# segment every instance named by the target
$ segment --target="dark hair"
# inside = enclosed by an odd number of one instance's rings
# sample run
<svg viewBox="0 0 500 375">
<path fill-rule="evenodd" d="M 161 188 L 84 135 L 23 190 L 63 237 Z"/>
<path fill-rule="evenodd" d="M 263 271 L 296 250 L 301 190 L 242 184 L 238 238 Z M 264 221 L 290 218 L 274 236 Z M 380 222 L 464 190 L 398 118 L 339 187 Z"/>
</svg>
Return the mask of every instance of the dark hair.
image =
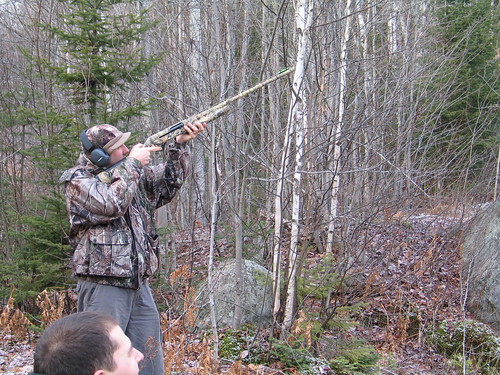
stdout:
<svg viewBox="0 0 500 375">
<path fill-rule="evenodd" d="M 61 318 L 48 327 L 38 341 L 34 355 L 34 372 L 50 375 L 92 375 L 98 370 L 114 371 L 115 367 L 113 355 L 118 348 L 117 344 L 110 337 L 110 331 L 118 324 L 116 320 L 108 315 L 96 312 L 80 312 Z"/>
</svg>

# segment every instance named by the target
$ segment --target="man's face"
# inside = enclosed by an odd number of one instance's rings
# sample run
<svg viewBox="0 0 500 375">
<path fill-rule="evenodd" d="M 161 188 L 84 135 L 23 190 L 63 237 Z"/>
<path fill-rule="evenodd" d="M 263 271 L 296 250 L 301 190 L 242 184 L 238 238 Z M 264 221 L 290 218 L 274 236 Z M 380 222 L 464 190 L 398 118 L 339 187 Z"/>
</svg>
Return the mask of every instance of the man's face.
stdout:
<svg viewBox="0 0 500 375">
<path fill-rule="evenodd" d="M 133 348 L 129 338 L 127 337 L 119 326 L 115 326 L 110 333 L 111 340 L 117 344 L 118 348 L 114 353 L 113 356 L 116 368 L 111 372 L 107 373 L 110 375 L 139 375 L 139 363 L 144 357 L 142 353 L 134 348 Z"/>
<path fill-rule="evenodd" d="M 112 152 L 110 155 L 109 166 L 111 166 L 122 160 L 129 152 L 129 150 L 125 144 L 123 144 Z"/>
</svg>

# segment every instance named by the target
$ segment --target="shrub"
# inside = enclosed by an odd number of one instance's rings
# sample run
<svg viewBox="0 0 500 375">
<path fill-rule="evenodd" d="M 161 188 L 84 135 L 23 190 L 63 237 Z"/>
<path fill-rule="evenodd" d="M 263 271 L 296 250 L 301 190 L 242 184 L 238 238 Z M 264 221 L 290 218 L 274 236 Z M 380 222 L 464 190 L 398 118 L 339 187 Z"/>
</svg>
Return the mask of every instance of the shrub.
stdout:
<svg viewBox="0 0 500 375">
<path fill-rule="evenodd" d="M 238 330 L 229 329 L 224 332 L 219 342 L 219 354 L 221 358 L 223 358 L 234 361 L 242 360 L 243 363 L 248 363 L 259 364 L 264 362 L 267 353 L 264 350 L 261 345 L 255 345 L 255 329 L 249 326 L 244 326 Z"/>
<path fill-rule="evenodd" d="M 464 362 L 469 366 L 485 375 L 494 375 L 500 373 L 500 339 L 489 327 L 482 323 L 472 320 L 465 320 L 453 322 L 443 321 L 436 330 L 431 333 L 430 338 L 436 349 L 462 366 Z"/>
<path fill-rule="evenodd" d="M 374 347 L 365 344 L 361 341 L 355 340 L 351 342 L 344 342 L 339 349 L 339 354 L 334 359 L 330 361 L 331 366 L 335 371 L 336 375 L 372 374 L 378 371 L 377 363 L 380 358 L 379 354 L 375 351 Z"/>
<path fill-rule="evenodd" d="M 296 374 L 307 375 L 334 374 L 331 369 L 329 363 L 325 360 L 317 358 L 310 354 L 309 351 L 303 348 L 298 348 L 292 347 L 288 342 L 282 342 L 272 338 L 270 338 L 272 345 L 270 353 L 275 359 L 283 363 L 287 369 L 293 369 L 292 373 Z"/>
</svg>

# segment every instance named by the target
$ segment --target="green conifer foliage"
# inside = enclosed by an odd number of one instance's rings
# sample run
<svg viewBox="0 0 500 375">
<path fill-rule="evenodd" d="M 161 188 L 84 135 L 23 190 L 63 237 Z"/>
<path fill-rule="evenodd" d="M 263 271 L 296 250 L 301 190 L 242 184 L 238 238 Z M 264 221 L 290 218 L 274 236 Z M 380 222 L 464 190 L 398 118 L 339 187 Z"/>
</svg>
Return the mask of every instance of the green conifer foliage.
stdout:
<svg viewBox="0 0 500 375">
<path fill-rule="evenodd" d="M 498 151 L 497 145 L 500 140 L 498 125 L 499 118 L 497 109 L 499 88 L 498 75 L 499 61 L 496 57 L 498 45 L 499 26 L 498 21 L 500 14 L 497 4 L 489 0 L 447 0 L 437 15 L 440 22 L 437 33 L 441 43 L 438 47 L 440 53 L 449 57 L 440 79 L 435 80 L 436 90 L 446 91 L 447 95 L 446 103 L 440 111 L 440 120 L 433 132 L 426 136 L 435 138 L 435 146 L 431 151 L 429 161 L 434 162 L 445 156 L 447 160 L 443 168 L 449 171 L 447 183 L 456 187 L 456 183 L 471 185 L 484 182 L 478 174 L 485 169 L 487 163 L 493 164 Z"/>
<path fill-rule="evenodd" d="M 74 0 L 68 1 L 58 0 L 67 5 L 67 13 L 60 15 L 63 26 L 44 25 L 63 44 L 59 55 L 60 61 L 48 63 L 49 70 L 54 74 L 56 83 L 70 95 L 71 102 L 80 107 L 84 114 L 89 116 L 91 125 L 97 122 L 115 124 L 119 121 L 140 115 L 151 103 L 140 98 L 131 103 L 124 104 L 120 100 L 130 87 L 143 79 L 159 61 L 159 56 L 148 56 L 141 42 L 146 31 L 154 25 L 146 21 L 146 10 L 138 9 L 134 0 Z"/>
<path fill-rule="evenodd" d="M 111 123 L 126 129 L 127 120 L 140 115 L 152 105 L 137 92 L 137 87 L 159 60 L 159 56 L 150 56 L 142 49 L 144 33 L 154 25 L 146 22 L 146 11 L 140 8 L 137 2 L 130 0 L 60 0 L 61 11 L 35 21 L 33 27 L 41 35 L 36 48 L 21 47 L 24 58 L 24 81 L 31 84 L 22 90 L 16 87 L 12 95 L 0 98 L 6 105 L 5 127 L 19 134 L 12 138 L 20 144 L 13 144 L 14 157 L 23 163 L 22 172 L 14 171 L 11 181 L 18 181 L 19 191 L 1 195 L 9 203 L 4 206 L 5 217 L 2 222 L 2 234 L 9 234 L 0 238 L 0 244 L 5 245 L 0 255 L 0 297 L 9 296 L 13 288 L 18 302 L 24 301 L 26 307 L 29 300 L 45 288 L 66 288 L 72 283 L 70 265 L 71 251 L 67 239 L 69 226 L 62 189 L 58 181 L 62 171 L 73 165 L 81 148 L 78 136 L 82 130 L 98 123 Z M 20 164 L 14 163 L 15 167 L 20 169 Z"/>
</svg>

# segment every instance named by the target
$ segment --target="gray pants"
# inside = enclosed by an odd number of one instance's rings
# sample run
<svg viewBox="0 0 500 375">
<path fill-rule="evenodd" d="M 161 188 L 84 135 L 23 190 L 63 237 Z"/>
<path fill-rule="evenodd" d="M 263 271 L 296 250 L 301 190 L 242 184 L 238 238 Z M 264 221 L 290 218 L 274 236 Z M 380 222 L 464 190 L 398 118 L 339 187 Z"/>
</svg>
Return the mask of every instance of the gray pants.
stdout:
<svg viewBox="0 0 500 375">
<path fill-rule="evenodd" d="M 144 283 L 138 290 L 122 288 L 94 283 L 89 281 L 79 280 L 76 289 L 78 296 L 77 311 L 97 311 L 107 313 L 115 318 L 136 349 L 142 352 L 145 358 L 140 365 L 140 375 L 164 375 L 164 366 L 161 339 L 160 317 L 148 283 Z"/>
</svg>

